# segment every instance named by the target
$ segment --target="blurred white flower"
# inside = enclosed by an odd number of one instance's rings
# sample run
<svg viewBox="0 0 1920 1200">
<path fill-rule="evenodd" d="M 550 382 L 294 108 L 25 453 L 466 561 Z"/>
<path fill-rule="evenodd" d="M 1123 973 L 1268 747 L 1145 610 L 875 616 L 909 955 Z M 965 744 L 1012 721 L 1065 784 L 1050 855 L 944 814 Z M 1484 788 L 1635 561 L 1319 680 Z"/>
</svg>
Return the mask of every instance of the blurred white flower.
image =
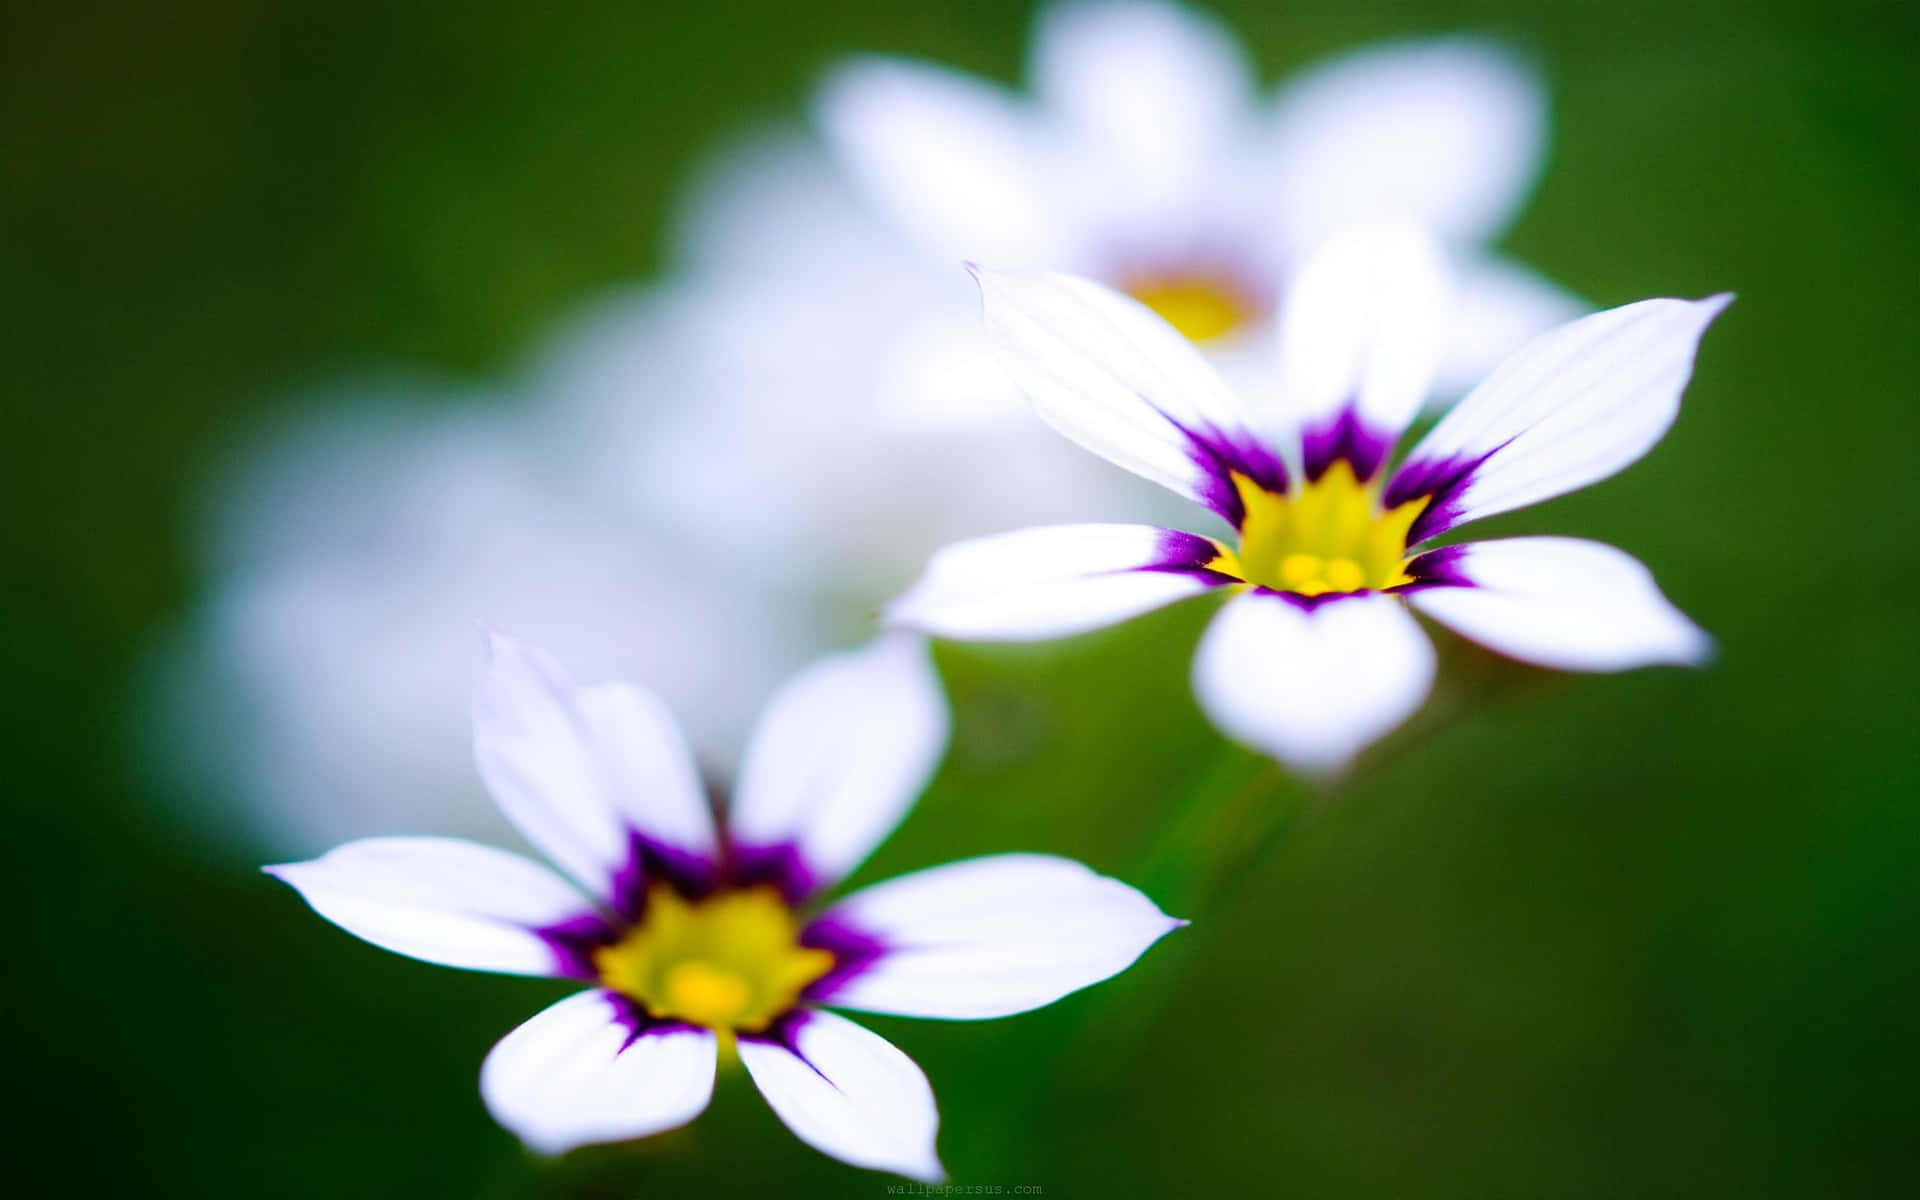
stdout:
<svg viewBox="0 0 1920 1200">
<path fill-rule="evenodd" d="M 1032 42 L 1030 97 L 925 62 L 856 59 L 831 72 L 812 105 L 817 136 L 768 134 L 726 155 L 691 194 L 675 241 L 693 283 L 672 298 L 610 308 L 596 321 L 556 401 L 579 415 L 613 491 L 642 510 L 674 512 L 695 537 L 720 539 L 791 575 L 868 599 L 902 584 L 926 552 L 955 537 L 1100 513 L 1159 516 L 1158 499 L 1066 455 L 1043 435 L 987 346 L 961 264 L 1073 271 L 1139 297 L 1197 340 L 1237 385 L 1256 395 L 1273 387 L 1275 308 L 1303 254 L 1348 221 L 1393 213 L 1425 226 L 1446 244 L 1461 295 L 1446 341 L 1440 392 L 1462 390 L 1526 337 L 1576 314 L 1580 305 L 1549 283 L 1485 250 L 1523 203 L 1543 159 L 1545 99 L 1533 72 L 1499 47 L 1459 38 L 1370 48 L 1302 73 L 1272 99 L 1262 96 L 1238 42 L 1213 19 L 1167 3 L 1066 3 L 1044 10 Z M 685 403 L 666 410 L 635 402 L 634 362 L 663 363 Z"/>
<path fill-rule="evenodd" d="M 564 660 L 648 678 L 673 701 L 701 753 L 730 759 L 754 699 L 811 652 L 817 640 L 797 615 L 747 583 L 724 558 L 584 503 L 565 486 L 566 470 L 539 424 L 506 408 L 415 388 L 348 388 L 329 413 L 297 422 L 243 451 L 211 504 L 204 532 L 211 566 L 205 600 L 171 639 L 148 686 L 149 737 L 203 821 L 233 827 L 251 846 L 304 854 L 365 833 L 430 830 L 508 836 L 474 781 L 465 712 L 478 677 L 483 626 L 508 626 L 538 636 Z"/>
<path fill-rule="evenodd" d="M 1539 81 L 1523 62 L 1493 44 L 1457 38 L 1388 45 L 1346 55 L 1298 74 L 1270 100 L 1262 96 L 1237 40 L 1211 18 L 1168 3 L 1069 2 L 1042 12 L 1030 55 L 1031 100 L 932 65 L 887 59 L 853 61 L 828 78 L 815 113 L 834 155 L 901 230 L 938 259 L 970 258 L 997 269 L 1058 269 L 1089 277 L 1144 301 L 1227 367 L 1271 374 L 1272 313 L 1301 257 L 1348 224 L 1409 220 L 1449 246 L 1464 287 L 1442 359 L 1441 386 L 1466 387 L 1523 338 L 1573 314 L 1561 291 L 1484 249 L 1513 220 L 1544 159 L 1546 103 Z"/>
<path fill-rule="evenodd" d="M 221 798 L 265 846 L 297 853 L 375 829 L 472 829 L 489 812 L 471 790 L 453 702 L 472 683 L 471 637 L 482 622 L 525 631 L 568 660 L 656 681 L 706 753 L 730 750 L 741 700 L 802 658 L 844 640 L 942 544 L 1037 522 L 1166 518 L 1164 498 L 1050 436 L 990 352 L 960 259 L 1078 271 L 1145 299 L 1205 343 L 1213 363 L 1256 397 L 1274 389 L 1276 308 L 1304 251 L 1350 218 L 1392 210 L 1439 233 L 1466 298 L 1445 340 L 1454 376 L 1465 377 L 1574 306 L 1549 284 L 1483 251 L 1524 197 L 1540 163 L 1544 103 L 1530 71 L 1490 46 L 1454 39 L 1374 49 L 1317 68 L 1265 100 L 1233 39 L 1211 20 L 1168 4 L 1062 4 L 1043 14 L 1033 44 L 1030 98 L 929 65 L 869 58 L 834 70 L 813 105 L 817 136 L 785 131 L 733 148 L 688 194 L 676 232 L 677 276 L 586 307 L 490 408 L 467 401 L 408 416 L 368 406 L 273 438 L 216 497 L 208 596 L 173 642 L 153 697 L 164 721 L 156 742 L 204 798 Z"/>
<path fill-rule="evenodd" d="M 979 339 L 978 304 L 951 309 L 953 328 L 928 328 L 926 315 L 948 310 L 950 276 L 966 281 L 958 262 L 932 270 L 868 215 L 823 158 L 790 142 L 758 145 L 741 165 L 755 180 L 740 186 L 710 179 L 689 204 L 705 221 L 718 220 L 727 203 L 777 190 L 793 240 L 781 249 L 775 230 L 742 231 L 725 253 L 695 254 L 680 278 L 656 288 L 609 296 L 582 313 L 551 346 L 534 381 L 559 421 L 575 432 L 574 460 L 614 506 L 666 522 L 685 537 L 717 545 L 799 592 L 864 621 L 943 540 L 1043 519 L 1079 519 L 1122 503 L 1132 484 L 1066 452 L 1028 412 L 1003 411 L 995 421 L 928 422 L 908 409 L 935 384 L 959 387 L 970 372 L 982 397 L 1012 387 L 996 362 L 971 354 Z M 922 345 L 921 378 L 901 379 L 898 349 L 913 339 Z"/>
</svg>

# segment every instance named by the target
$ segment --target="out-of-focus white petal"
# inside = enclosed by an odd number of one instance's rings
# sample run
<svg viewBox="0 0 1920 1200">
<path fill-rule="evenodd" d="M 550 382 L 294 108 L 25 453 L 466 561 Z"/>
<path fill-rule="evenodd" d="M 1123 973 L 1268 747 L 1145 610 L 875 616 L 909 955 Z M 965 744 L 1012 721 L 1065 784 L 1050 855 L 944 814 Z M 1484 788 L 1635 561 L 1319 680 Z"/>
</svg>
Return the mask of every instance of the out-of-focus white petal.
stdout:
<svg viewBox="0 0 1920 1200">
<path fill-rule="evenodd" d="M 1234 36 L 1213 19 L 1172 4 L 1134 2 L 1068 2 L 1044 9 L 1036 29 L 1030 74 L 1045 115 L 1063 125 L 1065 135 L 1116 166 L 1137 194 L 1107 200 L 1163 206 L 1209 183 L 1210 169 L 1230 148 L 1252 109 L 1253 76 Z"/>
<path fill-rule="evenodd" d="M 577 435 L 571 468 L 641 522 L 671 522 L 690 545 L 694 573 L 683 585 L 715 609 L 761 607 L 771 610 L 739 656 L 752 657 L 785 626 L 833 623 L 847 606 L 861 615 L 908 583 L 935 548 L 959 538 L 1041 522 L 1146 515 L 1158 493 L 1066 442 L 1042 422 L 1001 365 L 981 322 L 978 291 L 962 269 L 904 270 L 842 260 L 833 271 L 799 280 L 762 274 L 717 280 L 712 273 L 670 290 L 665 313 L 639 304 L 611 312 L 594 342 L 572 354 L 566 392 Z M 711 574 L 716 558 L 755 574 L 724 594 Z M 786 655 L 748 699 L 742 716 L 798 663 Z M 706 655 L 723 680 L 748 669 L 728 656 Z M 659 584 L 646 595 L 650 607 L 667 606 L 680 586 Z M 669 571 L 675 562 L 643 547 L 644 568 Z M 730 762 L 738 753 L 718 753 L 696 738 L 704 754 Z M 814 647 L 837 640 L 814 627 Z M 683 690 L 666 693 L 679 715 Z"/>
<path fill-rule="evenodd" d="M 891 1043 L 843 1017 L 811 1010 L 788 1022 L 781 1040 L 742 1035 L 738 1043 L 740 1057 L 757 1087 L 783 1122 L 806 1144 L 855 1166 L 888 1171 L 928 1182 L 938 1182 L 946 1176 L 935 1150 L 939 1116 L 930 1086 L 919 1066 Z"/>
<path fill-rule="evenodd" d="M 723 141 L 694 166 L 669 219 L 669 237 L 682 274 L 752 283 L 772 275 L 797 279 L 880 266 L 895 272 L 926 272 L 925 253 L 889 223 L 811 130 L 779 125 Z"/>
<path fill-rule="evenodd" d="M 367 839 L 346 844 L 315 860 L 266 867 L 266 872 L 294 887 L 319 915 L 370 943 L 417 959 L 462 968 L 539 976 L 563 974 L 569 965 L 560 946 L 542 934 L 595 915 L 595 909 L 576 889 L 545 867 L 505 851 L 457 839 L 406 837 Z"/>
<path fill-rule="evenodd" d="M 960 542 L 938 552 L 913 587 L 887 607 L 888 625 L 963 640 L 1036 640 L 1083 632 L 1121 621 L 1219 585 L 1227 580 L 1203 572 L 1220 550 L 1215 543 L 1195 535 L 1143 525 L 1100 524 L 1043 527 Z"/>
<path fill-rule="evenodd" d="M 204 846 L 226 844 L 250 858 L 307 859 L 357 837 L 403 833 L 451 834 L 503 845 L 515 832 L 487 797 L 471 754 L 470 702 L 485 672 L 476 629 L 504 628 L 603 678 L 643 679 L 669 702 L 701 754 L 722 762 L 736 759 L 755 703 L 810 654 L 806 610 L 748 582 L 749 559 L 732 557 L 716 539 L 674 536 L 662 528 L 660 509 L 639 512 L 582 497 L 583 456 L 556 450 L 557 408 L 540 412 L 416 383 L 386 392 L 359 382 L 308 399 L 324 408 L 248 441 L 223 473 L 198 530 L 208 558 L 203 599 L 175 631 L 138 699 L 152 728 L 142 747 L 176 800 L 170 825 Z M 595 383 L 645 410 L 648 374 L 637 362 L 630 376 Z M 934 536 L 896 566 L 898 587 L 941 540 Z M 1058 445 L 1062 458 L 1086 460 L 1073 446 Z M 970 307 L 973 287 L 962 275 L 958 287 Z M 1061 442 L 1042 428 L 1035 442 Z"/>
<path fill-rule="evenodd" d="M 1271 755 L 1290 767 L 1311 772 L 1335 771 L 1418 709 L 1428 692 L 1436 665 L 1431 643 L 1396 597 L 1382 593 L 1340 597 L 1308 607 L 1271 593 L 1251 593 L 1235 599 L 1220 612 L 1203 637 L 1194 665 L 1194 687 L 1201 706 L 1226 736 Z"/>
<path fill-rule="evenodd" d="M 1283 419 L 1275 425 L 1290 425 L 1304 440 L 1305 471 L 1314 478 L 1336 457 L 1351 459 L 1363 480 L 1372 476 L 1419 409 L 1430 389 L 1446 326 L 1449 291 L 1446 267 L 1438 247 L 1416 227 L 1397 222 L 1351 225 L 1310 255 L 1288 293 L 1281 328 Z"/>
<path fill-rule="evenodd" d="M 1149 480 L 1220 510 L 1233 488 L 1223 478 L 1230 469 L 1284 485 L 1284 465 L 1248 431 L 1242 407 L 1204 357 L 1164 320 L 1140 303 L 1084 279 L 1058 274 L 1012 274 L 978 271 L 988 326 L 1013 374 L 1048 422 L 1082 446 Z"/>
<path fill-rule="evenodd" d="M 815 98 L 814 116 L 830 147 L 876 203 L 937 256 L 957 264 L 971 257 L 1030 264 L 1058 260 L 1068 236 L 1049 207 L 1049 192 L 1044 186 L 1046 154 L 1029 111 L 1000 88 L 934 65 L 891 59 L 864 57 L 841 66 L 830 75 Z"/>
<path fill-rule="evenodd" d="M 1037 1008 L 1126 970 L 1156 940 L 1183 923 L 1166 915 L 1141 892 L 1068 859 L 1036 854 L 1004 854 L 936 867 L 863 889 L 835 905 L 821 918 L 876 938 L 885 948 L 874 961 L 819 999 L 823 1003 L 867 1011 L 933 1018 L 974 1019 L 998 1017 Z"/>
<path fill-rule="evenodd" d="M 1432 399 L 1452 401 L 1485 379 L 1504 360 L 1532 338 L 1586 314 L 1593 307 L 1535 271 L 1508 260 L 1470 255 L 1453 263 L 1454 292 L 1452 310 Z"/>
<path fill-rule="evenodd" d="M 1015 433 L 1073 460 L 1090 472 L 1105 470 L 1065 443 L 1036 418 L 1027 399 L 1005 369 L 981 319 L 976 296 L 962 308 L 933 315 L 901 336 L 880 388 L 886 399 L 871 418 L 893 435 L 922 434 L 964 454 L 966 446 L 987 433 L 997 433 L 1009 444 Z M 1069 472 L 1055 470 L 1056 487 L 1070 490 Z M 1013 468 L 1015 455 L 1011 445 L 1001 461 Z M 902 444 L 913 445 L 906 437 L 895 437 Z M 975 455 L 975 461 L 987 461 L 987 455 Z"/>
<path fill-rule="evenodd" d="M 1277 97 L 1270 193 L 1286 244 L 1305 250 L 1348 221 L 1386 216 L 1408 218 L 1446 239 L 1482 240 L 1501 231 L 1529 190 L 1541 163 L 1545 132 L 1545 100 L 1539 80 L 1523 62 L 1495 46 L 1464 38 L 1384 45 L 1339 57 L 1296 77 Z"/>
<path fill-rule="evenodd" d="M 1712 640 L 1664 597 L 1649 571 L 1631 555 L 1603 543 L 1560 537 L 1528 537 L 1466 544 L 1446 551 L 1448 574 L 1463 577 L 1469 586 L 1445 586 L 1414 592 L 1409 598 L 1414 607 L 1469 638 L 1508 656 L 1562 670 L 1615 671 L 1656 664 L 1698 665 L 1712 654 Z"/>
<path fill-rule="evenodd" d="M 1478 518 L 1528 505 L 1602 480 L 1641 457 L 1666 433 L 1676 415 L 1702 333 L 1733 298 L 1725 294 L 1698 301 L 1652 299 L 1588 316 L 1534 339 L 1500 366 L 1412 450 L 1385 489 L 1389 507 L 1424 496 L 1434 497 L 1410 530 L 1410 545 Z"/>
<path fill-rule="evenodd" d="M 583 1145 L 637 1138 L 682 1125 L 702 1112 L 710 1101 L 717 1063 L 717 1043 L 712 1031 L 684 1026 L 648 1026 L 628 1002 L 605 991 L 582 992 L 554 1004 L 512 1031 L 491 1050 L 483 1065 L 479 1082 L 483 1098 L 493 1117 L 539 1154 L 556 1155 Z"/>
<path fill-rule="evenodd" d="M 859 864 L 895 826 L 930 779 L 946 744 L 951 718 L 925 642 L 907 634 L 885 635 L 858 651 L 822 660 L 789 682 L 773 697 L 760 721 L 743 761 L 729 822 L 735 844 L 746 852 L 791 847 L 802 877 L 782 880 L 796 899 L 829 885 Z"/>
</svg>

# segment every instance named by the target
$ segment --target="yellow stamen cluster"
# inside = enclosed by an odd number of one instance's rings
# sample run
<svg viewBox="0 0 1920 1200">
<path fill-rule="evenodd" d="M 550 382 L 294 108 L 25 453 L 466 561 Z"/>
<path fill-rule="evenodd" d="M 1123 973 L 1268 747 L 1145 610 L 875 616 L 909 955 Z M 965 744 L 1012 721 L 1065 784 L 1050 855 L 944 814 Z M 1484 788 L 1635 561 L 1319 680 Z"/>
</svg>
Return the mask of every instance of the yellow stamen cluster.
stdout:
<svg viewBox="0 0 1920 1200">
<path fill-rule="evenodd" d="M 1426 502 L 1425 498 L 1383 511 L 1376 486 L 1360 482 L 1350 464 L 1343 459 L 1331 465 L 1318 480 L 1298 485 L 1286 493 L 1269 492 L 1240 474 L 1232 477 L 1245 512 L 1238 551 L 1225 548 L 1209 567 L 1256 585 L 1306 596 L 1387 588 L 1408 583 L 1406 541 L 1409 529 Z"/>
<path fill-rule="evenodd" d="M 650 888 L 643 919 L 618 942 L 595 951 L 594 962 L 604 985 L 638 1002 L 654 1017 L 679 1020 L 723 1031 L 759 1032 L 794 1005 L 801 991 L 835 965 L 832 953 L 798 945 L 799 922 L 773 886 L 731 891 L 691 902 L 663 883 Z"/>
<path fill-rule="evenodd" d="M 1127 285 L 1125 291 L 1153 310 L 1190 341 L 1205 342 L 1223 337 L 1242 328 L 1258 316 L 1257 306 L 1228 280 L 1202 273 L 1143 278 Z"/>
</svg>

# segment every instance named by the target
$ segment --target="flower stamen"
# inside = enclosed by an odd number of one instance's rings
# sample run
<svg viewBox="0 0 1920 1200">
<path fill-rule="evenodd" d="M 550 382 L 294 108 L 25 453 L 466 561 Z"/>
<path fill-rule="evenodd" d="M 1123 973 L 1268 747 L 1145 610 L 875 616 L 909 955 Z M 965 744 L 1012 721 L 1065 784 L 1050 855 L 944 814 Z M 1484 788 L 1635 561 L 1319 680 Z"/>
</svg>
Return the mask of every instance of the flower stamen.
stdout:
<svg viewBox="0 0 1920 1200">
<path fill-rule="evenodd" d="M 641 1004 L 651 1016 L 726 1031 L 760 1032 L 794 1006 L 805 987 L 831 970 L 836 960 L 830 951 L 799 945 L 800 923 L 774 887 L 764 886 L 724 892 L 692 902 L 664 883 L 649 888 L 642 919 L 618 941 L 595 952 L 594 963 L 604 985 Z"/>
<path fill-rule="evenodd" d="M 1360 482 L 1352 466 L 1343 459 L 1331 465 L 1317 480 L 1300 483 L 1285 493 L 1271 492 L 1237 472 L 1232 478 L 1242 505 L 1239 548 L 1223 552 L 1209 568 L 1271 590 L 1309 596 L 1387 589 L 1413 582 L 1407 571 L 1407 533 L 1426 502 L 1425 498 L 1383 510 L 1377 486 Z"/>
<path fill-rule="evenodd" d="M 1199 270 L 1138 276 L 1123 283 L 1123 290 L 1158 314 L 1190 341 L 1201 343 L 1221 339 L 1246 327 L 1261 315 L 1262 307 L 1235 281 L 1217 272 Z"/>
<path fill-rule="evenodd" d="M 695 1023 L 715 1027 L 728 1027 L 740 1018 L 750 1003 L 751 993 L 746 982 L 736 973 L 715 967 L 703 961 L 694 960 L 677 964 L 666 971 L 664 985 L 666 1008 Z"/>
</svg>

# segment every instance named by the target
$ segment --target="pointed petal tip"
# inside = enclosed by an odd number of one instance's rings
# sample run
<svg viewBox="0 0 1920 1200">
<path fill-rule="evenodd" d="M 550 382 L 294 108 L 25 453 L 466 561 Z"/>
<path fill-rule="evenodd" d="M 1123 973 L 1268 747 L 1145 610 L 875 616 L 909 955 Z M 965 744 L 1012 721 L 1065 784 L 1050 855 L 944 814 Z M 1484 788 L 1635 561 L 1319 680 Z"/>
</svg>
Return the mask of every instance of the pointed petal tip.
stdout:
<svg viewBox="0 0 1920 1200">
<path fill-rule="evenodd" d="M 488 624 L 480 623 L 479 629 L 489 662 L 517 649 L 520 643 L 509 635 Z"/>
<path fill-rule="evenodd" d="M 263 874 L 298 890 L 303 891 L 306 880 L 311 879 L 315 871 L 325 869 L 319 858 L 262 865 L 258 869 Z"/>
<path fill-rule="evenodd" d="M 550 1159 L 560 1157 L 573 1148 L 555 1139 L 537 1139 L 521 1136 L 519 1140 L 523 1149 L 532 1157 L 543 1159 Z"/>
<path fill-rule="evenodd" d="M 516 658 L 526 660 L 538 660 L 548 657 L 542 647 L 520 637 L 483 623 L 480 628 L 486 650 L 488 664 L 492 665 L 503 659 Z"/>
<path fill-rule="evenodd" d="M 917 665 L 922 662 L 931 666 L 931 645 L 927 637 L 912 629 L 883 630 L 871 639 L 871 647 L 882 652 L 913 659 Z"/>
<path fill-rule="evenodd" d="M 980 293 L 983 304 L 987 303 L 991 298 L 1002 293 L 1006 277 L 1004 273 L 985 266 L 974 260 L 965 260 L 964 266 Z"/>
<path fill-rule="evenodd" d="M 1312 757 L 1296 754 L 1291 756 L 1273 755 L 1287 769 L 1316 781 L 1327 780 L 1338 775 L 1350 765 L 1358 753 L 1348 753 L 1333 757 Z"/>
<path fill-rule="evenodd" d="M 613 1144 L 626 1139 L 559 1135 L 543 1136 L 519 1133 L 517 1137 L 522 1147 L 529 1155 L 538 1159 L 549 1160 L 561 1158 L 574 1151 L 588 1146 Z"/>
<path fill-rule="evenodd" d="M 996 281 L 995 273 L 982 266 L 977 261 L 967 260 L 962 264 L 975 286 L 983 313 L 987 311 L 992 301 L 990 292 Z"/>
<path fill-rule="evenodd" d="M 1192 923 L 1190 919 L 1175 916 L 1165 912 L 1155 900 L 1143 890 L 1112 876 L 1102 876 L 1111 882 L 1136 893 L 1149 904 L 1157 915 L 1162 928 L 1155 936 L 1155 941 L 1173 931 L 1187 927 Z"/>
<path fill-rule="evenodd" d="M 1046 278 L 1046 273 L 1020 270 L 1003 270 L 984 265 L 975 260 L 965 260 L 965 268 L 983 291 L 990 289 L 1004 289 L 1010 282 L 1019 281 L 1038 280 Z"/>
<path fill-rule="evenodd" d="M 882 606 L 877 616 L 879 627 L 884 633 L 903 636 L 928 636 L 928 631 L 915 623 L 916 589 L 910 589 Z"/>
<path fill-rule="evenodd" d="M 1696 668 L 1704 668 L 1713 664 L 1719 657 L 1720 649 L 1717 639 L 1689 621 L 1689 636 L 1684 645 L 1679 648 L 1674 659 L 1675 665 Z"/>
<path fill-rule="evenodd" d="M 907 1165 L 899 1168 L 901 1174 L 927 1185 L 940 1185 L 946 1183 L 950 1177 L 945 1167 L 936 1154 L 931 1154 L 924 1164 Z"/>
</svg>

